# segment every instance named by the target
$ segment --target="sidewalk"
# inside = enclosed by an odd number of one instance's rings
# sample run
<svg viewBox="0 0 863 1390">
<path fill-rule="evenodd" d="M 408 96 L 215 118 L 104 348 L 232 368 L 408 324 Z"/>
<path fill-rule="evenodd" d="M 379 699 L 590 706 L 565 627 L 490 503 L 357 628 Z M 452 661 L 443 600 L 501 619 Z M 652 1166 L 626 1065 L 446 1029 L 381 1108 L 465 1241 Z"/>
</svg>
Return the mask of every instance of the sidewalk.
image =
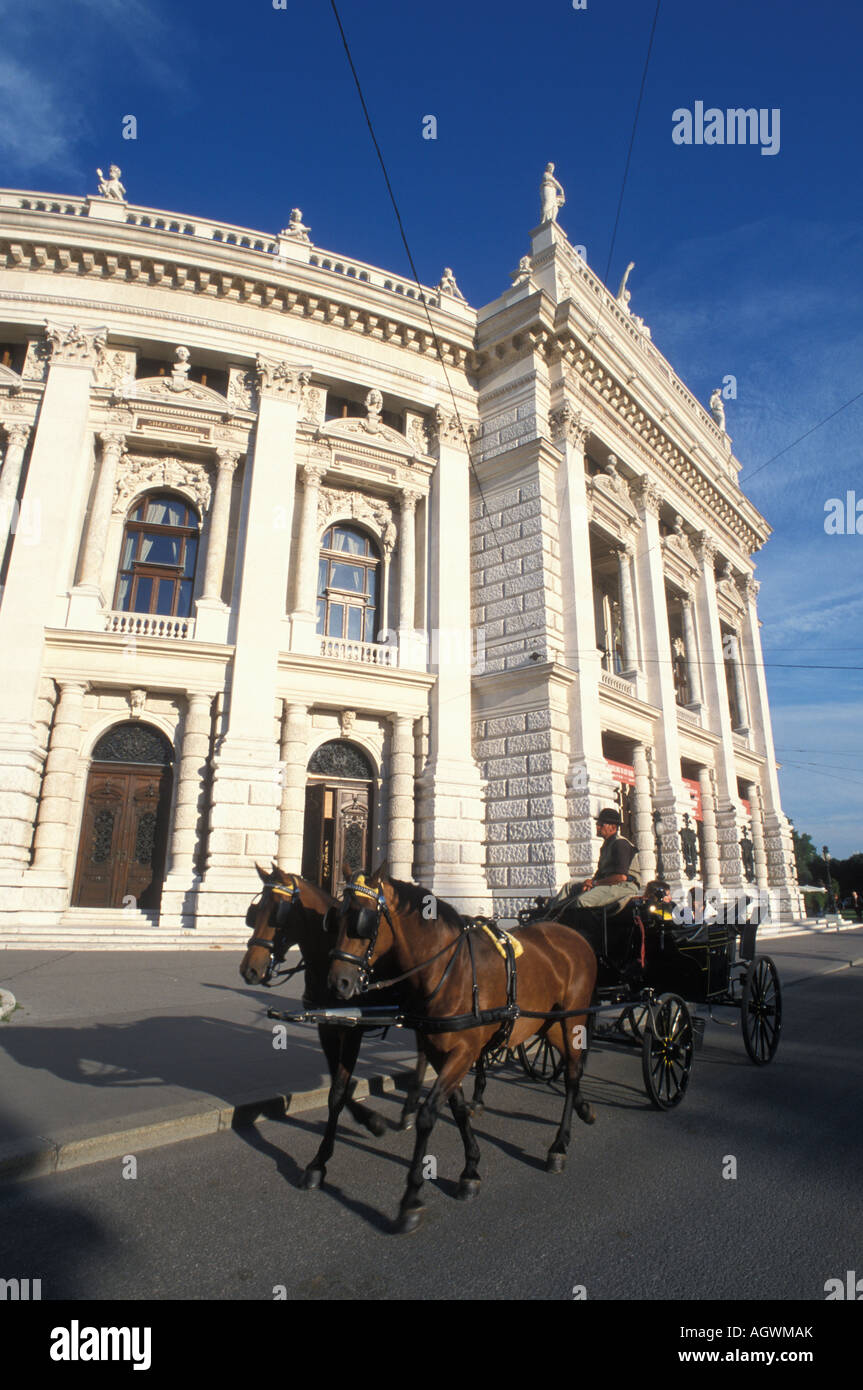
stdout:
<svg viewBox="0 0 863 1390">
<path fill-rule="evenodd" d="M 17 952 L 0 955 L 0 989 L 14 994 L 18 1007 L 0 1029 L 0 1181 L 38 1175 L 217 1131 L 261 1113 L 290 1113 L 325 1105 L 329 1078 L 314 1026 L 288 1024 L 286 1049 L 273 1048 L 275 1023 L 265 1017 L 267 1007 L 300 1009 L 301 975 L 277 990 L 247 988 L 237 972 L 242 952 Z M 841 932 L 812 929 L 760 939 L 761 951 L 775 958 L 784 989 L 810 976 L 863 964 L 863 927 L 845 927 Z M 365 1039 L 357 1071 L 359 1094 L 393 1087 L 393 1078 L 414 1065 L 413 1034 L 393 1028 L 386 1039 Z"/>
</svg>

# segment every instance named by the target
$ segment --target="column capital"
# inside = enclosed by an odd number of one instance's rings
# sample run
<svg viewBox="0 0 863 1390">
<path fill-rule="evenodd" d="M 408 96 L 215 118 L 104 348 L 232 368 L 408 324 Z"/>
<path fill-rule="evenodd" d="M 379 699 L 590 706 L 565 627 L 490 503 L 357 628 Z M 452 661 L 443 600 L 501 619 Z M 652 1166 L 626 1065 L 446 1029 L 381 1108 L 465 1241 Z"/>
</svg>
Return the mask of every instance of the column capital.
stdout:
<svg viewBox="0 0 863 1390">
<path fill-rule="evenodd" d="M 634 487 L 635 499 L 637 503 L 645 512 L 649 512 L 658 517 L 662 496 L 662 491 L 651 475 L 644 473 L 638 478 Z"/>
<path fill-rule="evenodd" d="M 4 428 L 7 439 L 7 448 L 11 448 L 18 447 L 22 448 L 26 447 L 33 426 L 12 422 L 4 424 Z"/>
<path fill-rule="evenodd" d="M 755 604 L 760 588 L 760 583 L 751 576 L 743 576 L 739 581 L 737 586 L 742 594 L 748 602 Z"/>
<path fill-rule="evenodd" d="M 421 491 L 414 490 L 408 488 L 401 491 L 400 496 L 402 513 L 414 511 L 418 503 L 424 495 Z"/>
<path fill-rule="evenodd" d="M 471 426 L 465 426 L 456 412 L 446 410 L 439 405 L 435 407 L 433 419 L 430 423 L 430 432 L 433 446 L 441 447 L 458 448 L 467 451 L 472 441 L 473 430 Z"/>
<path fill-rule="evenodd" d="M 104 453 L 111 453 L 118 457 L 123 451 L 125 447 L 127 437 L 125 433 L 119 430 L 111 429 L 99 432 L 99 439 L 102 444 Z"/>
<path fill-rule="evenodd" d="M 68 679 L 64 678 L 55 678 L 59 691 L 59 698 L 64 698 L 78 693 L 82 696 L 86 695 L 91 689 L 91 682 L 88 680 Z"/>
<path fill-rule="evenodd" d="M 583 412 L 575 408 L 567 401 L 562 406 L 550 414 L 549 419 L 552 441 L 560 447 L 568 444 L 576 448 L 582 449 L 589 432 L 589 424 Z"/>
<path fill-rule="evenodd" d="M 300 464 L 300 471 L 306 488 L 316 489 L 320 487 L 323 478 L 327 471 L 327 464 L 322 461 L 312 460 Z"/>
<path fill-rule="evenodd" d="M 713 565 L 717 551 L 717 541 L 706 531 L 700 531 L 692 538 L 692 544 L 697 557 L 706 564 Z"/>
<path fill-rule="evenodd" d="M 234 472 L 243 451 L 238 448 L 225 445 L 217 446 L 215 453 L 216 460 L 219 471 Z"/>
<path fill-rule="evenodd" d="M 51 362 L 91 368 L 97 364 L 101 347 L 105 345 L 108 334 L 108 327 L 82 328 L 77 324 L 63 325 L 46 319 L 45 324 L 45 336 L 51 348 Z"/>
<path fill-rule="evenodd" d="M 311 381 L 311 372 L 306 368 L 298 368 L 284 359 L 272 359 L 258 353 L 256 360 L 256 370 L 260 395 L 292 402 L 299 403 L 305 389 Z"/>
</svg>

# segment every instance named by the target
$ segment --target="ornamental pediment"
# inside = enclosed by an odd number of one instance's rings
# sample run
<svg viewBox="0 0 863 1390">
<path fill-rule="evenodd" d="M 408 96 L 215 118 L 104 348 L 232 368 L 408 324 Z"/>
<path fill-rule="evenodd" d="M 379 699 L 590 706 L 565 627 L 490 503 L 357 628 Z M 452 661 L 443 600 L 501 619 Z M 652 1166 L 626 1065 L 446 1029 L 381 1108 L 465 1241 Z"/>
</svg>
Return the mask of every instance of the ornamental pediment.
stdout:
<svg viewBox="0 0 863 1390">
<path fill-rule="evenodd" d="M 320 427 L 317 434 L 320 439 L 351 440 L 399 454 L 403 457 L 416 457 L 416 451 L 404 436 L 394 429 L 378 420 L 357 418 L 346 418 L 331 421 Z"/>
<path fill-rule="evenodd" d="M 5 387 L 16 393 L 23 387 L 23 378 L 17 373 L 10 368 L 0 364 L 0 388 Z"/>
<path fill-rule="evenodd" d="M 662 545 L 665 573 L 683 589 L 689 589 L 699 572 L 698 561 L 688 537 L 683 528 L 682 520 L 678 515 L 675 519 L 673 530 L 663 538 Z"/>
<path fill-rule="evenodd" d="M 625 534 L 638 525 L 639 518 L 626 480 L 618 473 L 614 457 L 610 456 L 604 470 L 587 478 L 587 487 L 591 521 L 602 525 L 614 534 Z"/>
<path fill-rule="evenodd" d="M 213 389 L 187 380 L 179 381 L 172 377 L 159 377 L 136 379 L 132 394 L 134 398 L 153 398 L 179 405 L 191 405 L 209 407 L 224 412 L 226 407 L 226 397 Z"/>
</svg>

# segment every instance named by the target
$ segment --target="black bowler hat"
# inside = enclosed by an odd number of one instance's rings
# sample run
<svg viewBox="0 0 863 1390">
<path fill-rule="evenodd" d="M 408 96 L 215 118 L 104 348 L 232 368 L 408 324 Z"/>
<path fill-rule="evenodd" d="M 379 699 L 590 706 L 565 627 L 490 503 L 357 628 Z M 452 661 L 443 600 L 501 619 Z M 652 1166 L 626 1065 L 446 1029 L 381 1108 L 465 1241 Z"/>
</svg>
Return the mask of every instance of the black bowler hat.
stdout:
<svg viewBox="0 0 863 1390">
<path fill-rule="evenodd" d="M 600 811 L 596 818 L 597 825 L 610 824 L 619 828 L 621 824 L 621 817 L 617 810 L 610 808 L 605 808 Z"/>
</svg>

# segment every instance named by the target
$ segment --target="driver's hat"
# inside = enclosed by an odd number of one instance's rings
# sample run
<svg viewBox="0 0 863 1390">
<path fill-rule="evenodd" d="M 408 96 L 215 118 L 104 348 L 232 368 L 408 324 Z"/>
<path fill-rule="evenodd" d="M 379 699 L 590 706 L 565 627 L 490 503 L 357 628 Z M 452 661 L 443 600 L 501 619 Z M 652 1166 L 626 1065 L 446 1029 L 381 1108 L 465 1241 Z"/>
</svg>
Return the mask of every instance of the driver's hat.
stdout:
<svg viewBox="0 0 863 1390">
<path fill-rule="evenodd" d="M 596 821 L 597 825 L 610 824 L 620 828 L 621 822 L 621 818 L 619 812 L 613 808 L 604 808 L 597 813 Z"/>
</svg>

